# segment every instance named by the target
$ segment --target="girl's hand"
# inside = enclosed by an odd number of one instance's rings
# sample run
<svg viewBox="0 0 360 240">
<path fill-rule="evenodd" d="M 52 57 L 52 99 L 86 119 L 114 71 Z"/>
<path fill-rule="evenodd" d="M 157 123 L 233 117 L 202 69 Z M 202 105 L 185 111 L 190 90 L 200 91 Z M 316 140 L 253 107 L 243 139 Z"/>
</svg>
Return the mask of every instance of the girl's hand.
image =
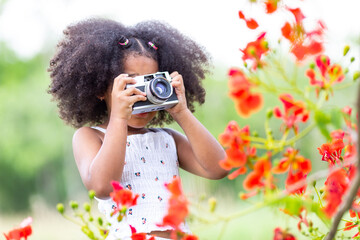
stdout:
<svg viewBox="0 0 360 240">
<path fill-rule="evenodd" d="M 175 71 L 176 72 L 171 73 L 170 76 L 172 78 L 172 82 L 171 83 L 174 89 L 178 99 L 178 104 L 171 108 L 166 110 L 173 116 L 173 117 L 184 111 L 188 109 L 185 95 L 185 89 L 183 81 L 182 75 Z"/>
<path fill-rule="evenodd" d="M 135 84 L 137 81 L 132 78 L 128 77 L 128 74 L 122 74 L 114 79 L 113 88 L 112 88 L 110 105 L 111 117 L 115 117 L 121 119 L 129 120 L 131 116 L 132 112 L 132 108 L 135 102 L 142 101 L 146 101 L 146 93 L 145 93 L 134 87 L 130 87 L 126 89 L 125 88 L 127 84 Z"/>
</svg>

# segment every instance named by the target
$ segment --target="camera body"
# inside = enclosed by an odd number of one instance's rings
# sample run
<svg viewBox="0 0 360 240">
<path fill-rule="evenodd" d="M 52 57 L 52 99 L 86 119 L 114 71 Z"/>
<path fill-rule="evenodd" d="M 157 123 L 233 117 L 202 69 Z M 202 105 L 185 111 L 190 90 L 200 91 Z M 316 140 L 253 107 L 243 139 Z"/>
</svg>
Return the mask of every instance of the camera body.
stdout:
<svg viewBox="0 0 360 240">
<path fill-rule="evenodd" d="M 178 99 L 174 90 L 171 84 L 171 78 L 168 72 L 159 72 L 155 73 L 141 76 L 135 76 L 136 84 L 127 84 L 126 88 L 133 87 L 137 88 L 143 92 L 147 94 L 147 101 L 139 101 L 133 104 L 133 110 L 132 114 L 136 114 L 149 112 L 162 110 L 173 107 L 178 103 Z"/>
</svg>

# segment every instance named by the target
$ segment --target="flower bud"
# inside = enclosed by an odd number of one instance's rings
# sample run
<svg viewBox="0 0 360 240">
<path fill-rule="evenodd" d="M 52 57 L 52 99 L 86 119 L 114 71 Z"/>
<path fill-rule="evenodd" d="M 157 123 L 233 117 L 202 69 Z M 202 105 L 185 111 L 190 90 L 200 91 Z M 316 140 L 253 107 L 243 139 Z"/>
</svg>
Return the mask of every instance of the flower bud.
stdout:
<svg viewBox="0 0 360 240">
<path fill-rule="evenodd" d="M 349 71 L 349 69 L 347 68 L 344 69 L 344 74 L 347 74 Z"/>
<path fill-rule="evenodd" d="M 354 71 L 353 78 L 354 81 L 358 79 L 359 77 L 360 79 L 360 71 L 356 71 L 355 73 Z"/>
<path fill-rule="evenodd" d="M 65 210 L 65 208 L 63 204 L 62 203 L 58 203 L 56 207 L 58 212 L 61 214 L 63 214 Z"/>
<path fill-rule="evenodd" d="M 84 203 L 83 207 L 86 212 L 90 212 L 91 211 L 91 207 L 89 203 Z"/>
<path fill-rule="evenodd" d="M 321 56 L 321 60 L 324 64 L 328 61 L 327 60 L 326 56 Z"/>
<path fill-rule="evenodd" d="M 266 115 L 268 120 L 269 119 L 273 116 L 273 110 L 272 109 L 268 109 Z"/>
<path fill-rule="evenodd" d="M 94 198 L 96 194 L 94 190 L 90 190 L 88 193 L 88 195 L 91 200 L 94 199 Z"/>
<path fill-rule="evenodd" d="M 354 62 L 355 61 L 355 57 L 351 57 L 350 62 Z"/>
<path fill-rule="evenodd" d="M 95 235 L 94 234 L 89 228 L 87 225 L 85 225 L 81 227 L 82 232 L 86 235 L 89 237 L 87 238 L 94 239 L 95 239 Z"/>
<path fill-rule="evenodd" d="M 78 208 L 78 202 L 74 201 L 70 201 L 69 205 L 70 205 L 71 208 L 75 210 L 76 209 Z"/>
<path fill-rule="evenodd" d="M 313 181 L 312 183 L 313 187 L 316 187 L 316 181 Z"/>
<path fill-rule="evenodd" d="M 209 208 L 210 212 L 214 212 L 217 204 L 217 202 L 216 198 L 212 197 L 208 199 Z"/>
<path fill-rule="evenodd" d="M 252 136 L 257 137 L 259 136 L 259 133 L 258 132 L 254 130 L 252 133 Z"/>
<path fill-rule="evenodd" d="M 103 219 L 100 217 L 99 216 L 97 220 L 99 225 L 102 226 L 103 224 Z"/>
<path fill-rule="evenodd" d="M 273 132 L 272 129 L 268 128 L 267 130 L 266 128 L 266 134 L 269 134 L 267 135 L 273 136 Z"/>
<path fill-rule="evenodd" d="M 256 51 L 254 47 L 250 47 L 249 50 L 250 55 L 256 57 Z"/>
<path fill-rule="evenodd" d="M 244 66 L 246 69 L 248 65 L 247 62 L 244 61 Z"/>
<path fill-rule="evenodd" d="M 90 221 L 88 222 L 93 222 L 94 219 L 91 215 L 88 220 Z"/>
<path fill-rule="evenodd" d="M 315 63 L 313 62 L 311 62 L 309 66 L 311 69 L 315 69 Z"/>
<path fill-rule="evenodd" d="M 125 206 L 123 206 L 120 211 L 120 213 L 121 213 L 125 214 L 127 210 L 127 207 Z"/>
<path fill-rule="evenodd" d="M 347 56 L 345 55 L 348 53 L 350 49 L 349 45 L 346 45 L 343 50 L 343 56 Z"/>
<path fill-rule="evenodd" d="M 200 201 L 204 201 L 206 198 L 206 194 L 204 193 L 200 195 L 199 198 Z"/>
<path fill-rule="evenodd" d="M 268 43 L 267 41 L 263 41 L 262 40 L 261 45 L 265 51 L 266 50 L 269 48 Z"/>
</svg>

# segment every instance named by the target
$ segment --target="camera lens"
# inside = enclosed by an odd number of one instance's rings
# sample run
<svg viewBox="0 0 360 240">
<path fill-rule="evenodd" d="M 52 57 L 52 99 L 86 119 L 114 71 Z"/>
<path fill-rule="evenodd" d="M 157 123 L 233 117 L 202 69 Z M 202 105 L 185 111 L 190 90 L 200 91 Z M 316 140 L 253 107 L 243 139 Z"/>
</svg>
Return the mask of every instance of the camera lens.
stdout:
<svg viewBox="0 0 360 240">
<path fill-rule="evenodd" d="M 157 84 L 156 82 L 155 88 L 155 92 L 156 92 L 161 96 L 162 94 L 166 92 L 166 85 L 162 82 L 158 82 Z"/>
<path fill-rule="evenodd" d="M 149 100 L 150 101 L 155 104 L 160 104 L 164 102 L 171 96 L 173 92 L 173 88 L 168 80 L 162 77 L 157 77 L 151 81 L 148 87 L 147 96 Z"/>
</svg>

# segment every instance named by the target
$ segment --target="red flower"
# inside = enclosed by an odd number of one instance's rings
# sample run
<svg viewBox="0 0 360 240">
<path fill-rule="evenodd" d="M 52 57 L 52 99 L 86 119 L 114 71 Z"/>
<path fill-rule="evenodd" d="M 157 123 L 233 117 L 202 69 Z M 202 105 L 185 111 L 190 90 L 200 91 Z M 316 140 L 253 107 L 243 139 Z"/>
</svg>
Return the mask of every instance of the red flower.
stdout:
<svg viewBox="0 0 360 240">
<path fill-rule="evenodd" d="M 290 168 L 288 176 L 285 183 L 286 187 L 286 188 L 290 193 L 295 194 L 302 194 L 306 191 L 306 187 L 307 187 L 305 184 L 295 189 L 293 189 L 292 185 L 296 184 L 296 183 L 306 179 L 306 177 L 307 175 L 300 171 L 296 172 L 295 172 L 291 169 Z"/>
<path fill-rule="evenodd" d="M 341 163 L 338 161 L 342 160 L 341 154 L 342 150 L 345 146 L 343 142 L 343 139 L 338 138 L 334 138 L 331 143 L 326 143 L 320 146 L 322 147 L 318 148 L 320 155 L 322 155 L 322 161 L 326 161 L 332 166 L 336 164 L 334 163 Z"/>
<path fill-rule="evenodd" d="M 250 19 L 246 19 L 242 11 L 239 11 L 238 14 L 239 14 L 239 18 L 242 19 L 246 22 L 247 27 L 251 29 L 255 29 L 259 26 L 257 22 L 253 19 L 252 18 Z"/>
<path fill-rule="evenodd" d="M 342 111 L 345 122 L 348 128 L 349 127 L 350 129 L 354 128 L 356 131 L 356 124 L 353 124 L 351 120 L 351 118 L 352 108 L 348 106 L 347 106 L 343 108 Z"/>
<path fill-rule="evenodd" d="M 194 235 L 186 235 L 181 239 L 184 240 L 198 240 L 198 237 Z"/>
<path fill-rule="evenodd" d="M 260 35 L 255 41 L 251 42 L 248 43 L 244 50 L 239 49 L 244 53 L 242 54 L 244 54 L 242 58 L 244 61 L 249 60 L 253 61 L 253 65 L 251 69 L 256 70 L 257 67 L 261 67 L 265 64 L 261 60 L 262 55 L 268 52 L 269 48 L 268 47 L 268 43 L 265 39 L 265 37 L 266 33 L 264 32 L 260 34 Z"/>
<path fill-rule="evenodd" d="M 296 135 L 298 131 L 298 128 L 296 124 L 299 121 L 305 122 L 308 120 L 309 114 L 305 107 L 305 104 L 301 101 L 295 101 L 291 95 L 289 94 L 283 94 L 278 98 L 282 101 L 284 108 L 284 112 L 281 112 L 281 111 L 278 106 L 274 108 L 274 113 L 275 117 L 283 119 L 286 129 L 291 129 L 292 127 L 295 133 Z"/>
<path fill-rule="evenodd" d="M 147 234 L 145 233 L 133 233 L 131 237 L 132 240 L 146 240 L 147 238 Z M 155 240 L 155 239 L 153 236 L 149 239 L 154 240 Z"/>
<path fill-rule="evenodd" d="M 285 231 L 278 227 L 274 231 L 274 236 L 273 240 L 296 240 L 296 238 L 291 234 L 286 231 Z"/>
<path fill-rule="evenodd" d="M 264 1 L 266 8 L 266 13 L 270 14 L 271 13 L 275 12 L 277 9 L 278 2 L 281 0 L 265 0 L 265 3 Z"/>
<path fill-rule="evenodd" d="M 177 178 L 174 178 L 172 182 L 165 185 L 168 190 L 170 191 L 171 195 L 168 202 L 169 204 L 168 213 L 164 216 L 163 221 L 160 225 L 159 223 L 158 226 L 170 226 L 175 229 L 174 230 L 172 235 L 174 235 L 173 238 L 176 239 L 175 231 L 179 230 L 179 228 L 180 224 L 184 222 L 185 219 L 189 212 L 188 207 L 188 202 L 184 194 L 183 193 L 180 181 L 180 178 L 176 177 Z"/>
<path fill-rule="evenodd" d="M 310 43 L 306 44 L 302 43 L 304 42 L 295 43 L 292 47 L 292 48 L 291 52 L 294 54 L 298 61 L 301 61 L 306 58 L 307 55 L 315 55 L 322 52 L 323 50 L 323 46 L 321 42 L 315 41 L 311 41 Z"/>
<path fill-rule="evenodd" d="M 117 206 L 112 215 L 114 215 L 119 212 L 131 206 L 136 205 L 137 201 L 137 199 L 139 196 L 138 194 L 134 195 L 133 194 L 130 190 L 126 189 L 123 188 L 120 183 L 116 181 L 112 181 L 111 183 L 113 187 L 114 191 L 110 193 L 110 196 Z M 122 219 L 119 215 L 119 219 Z"/>
<path fill-rule="evenodd" d="M 280 160 L 279 164 L 272 169 L 272 171 L 276 174 L 280 174 L 285 172 L 289 170 L 288 176 L 286 182 L 286 187 L 287 189 L 291 188 L 292 185 L 306 178 L 307 174 L 311 171 L 311 161 L 300 155 L 297 155 L 299 151 L 292 148 L 288 148 L 284 154 L 283 153 L 284 158 Z M 304 192 L 306 189 L 306 185 L 303 186 L 297 189 L 291 191 L 291 193 L 296 193 L 300 194 Z"/>
<path fill-rule="evenodd" d="M 5 236 L 7 240 L 20 240 L 23 238 L 26 240 L 28 236 L 30 236 L 32 233 L 31 222 L 32 224 L 32 219 L 33 218 L 29 217 L 25 219 L 24 219 L 20 225 L 19 228 L 16 228 L 12 230 L 6 234 L 4 232 L 4 236 Z"/>
<path fill-rule="evenodd" d="M 249 191 L 258 188 L 262 188 L 266 187 L 270 188 L 274 187 L 272 185 L 271 164 L 270 157 L 268 154 L 268 156 L 264 158 L 260 158 L 254 165 L 254 171 L 247 175 L 243 183 L 244 188 Z"/>
<path fill-rule="evenodd" d="M 330 217 L 336 212 L 337 208 L 341 203 L 342 201 L 342 197 L 348 188 L 350 181 L 349 177 L 347 175 L 346 171 L 343 169 L 339 169 L 339 170 L 332 172 L 327 179 L 325 183 L 325 197 L 324 197 L 327 202 L 326 206 L 324 206 L 324 212 L 328 215 L 326 216 Z"/>
<path fill-rule="evenodd" d="M 320 72 L 320 79 L 317 78 L 315 70 L 310 68 L 306 71 L 306 75 L 310 80 L 310 84 L 316 87 L 316 90 L 317 96 L 321 90 L 328 91 L 332 93 L 332 86 L 337 83 L 342 81 L 345 77 L 341 66 L 337 64 L 330 65 L 330 60 L 327 56 L 323 55 L 319 55 L 316 59 L 316 64 Z"/>
<path fill-rule="evenodd" d="M 234 100 L 236 109 L 239 115 L 243 117 L 248 117 L 252 114 L 256 113 L 262 108 L 263 104 L 263 96 L 259 93 L 253 93 L 252 90 L 254 86 L 246 77 L 244 73 L 239 69 L 232 68 L 229 72 L 229 81 L 230 97 Z"/>
<path fill-rule="evenodd" d="M 285 23 L 281 30 L 284 37 L 289 40 L 292 45 L 291 48 L 291 52 L 294 54 L 298 61 L 302 61 L 307 55 L 314 55 L 319 53 L 323 51 L 323 46 L 321 42 L 323 33 L 325 27 L 322 22 L 319 22 L 318 28 L 311 32 L 306 32 L 302 22 L 305 17 L 299 8 L 292 9 L 290 8 L 286 8 L 295 16 L 295 23 L 291 25 L 288 21 Z"/>
<path fill-rule="evenodd" d="M 219 137 L 219 142 L 225 147 L 227 147 L 226 152 L 226 158 L 220 161 L 219 163 L 221 167 L 227 170 L 231 170 L 233 168 L 239 168 L 232 173 L 227 177 L 230 179 L 235 179 L 238 175 L 243 174 L 247 171 L 245 165 L 250 158 L 256 158 L 256 149 L 251 147 L 250 146 L 250 142 L 248 138 L 250 137 L 249 129 L 248 125 L 241 129 L 239 127 L 235 121 L 231 121 L 228 125 L 223 133 Z"/>
</svg>

